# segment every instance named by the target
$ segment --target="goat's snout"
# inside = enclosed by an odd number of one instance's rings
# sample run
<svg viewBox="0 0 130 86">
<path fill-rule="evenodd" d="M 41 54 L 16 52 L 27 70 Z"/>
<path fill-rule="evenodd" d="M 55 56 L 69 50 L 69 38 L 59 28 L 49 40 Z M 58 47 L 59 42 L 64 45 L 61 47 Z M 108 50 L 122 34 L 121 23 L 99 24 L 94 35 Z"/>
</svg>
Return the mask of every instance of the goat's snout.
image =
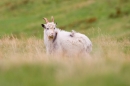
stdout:
<svg viewBox="0 0 130 86">
<path fill-rule="evenodd" d="M 54 38 L 54 33 L 53 32 L 49 34 L 49 38 Z"/>
<path fill-rule="evenodd" d="M 50 36 L 53 36 L 54 33 L 50 33 Z"/>
</svg>

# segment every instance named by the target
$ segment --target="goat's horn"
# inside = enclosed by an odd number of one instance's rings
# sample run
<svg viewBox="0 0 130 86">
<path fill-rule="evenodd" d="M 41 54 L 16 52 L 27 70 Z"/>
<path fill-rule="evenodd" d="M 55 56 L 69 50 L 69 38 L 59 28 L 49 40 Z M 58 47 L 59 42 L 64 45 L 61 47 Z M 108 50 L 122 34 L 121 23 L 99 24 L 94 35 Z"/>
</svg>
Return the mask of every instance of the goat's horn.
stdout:
<svg viewBox="0 0 130 86">
<path fill-rule="evenodd" d="M 52 18 L 52 22 L 54 22 L 54 17 L 52 15 L 51 20 Z"/>
<path fill-rule="evenodd" d="M 48 22 L 47 18 L 42 18 L 44 19 L 47 24 Z"/>
</svg>

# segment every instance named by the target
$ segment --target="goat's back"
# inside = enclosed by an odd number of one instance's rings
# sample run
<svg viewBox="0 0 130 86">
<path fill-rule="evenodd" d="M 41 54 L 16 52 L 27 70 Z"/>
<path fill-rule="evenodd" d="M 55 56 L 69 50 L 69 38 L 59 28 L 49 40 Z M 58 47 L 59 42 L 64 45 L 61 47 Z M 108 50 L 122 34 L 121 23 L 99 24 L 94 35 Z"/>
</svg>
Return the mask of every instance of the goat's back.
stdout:
<svg viewBox="0 0 130 86">
<path fill-rule="evenodd" d="M 59 37 L 58 35 L 59 42 L 62 48 L 64 54 L 66 54 L 70 56 L 79 56 L 80 54 L 84 54 L 90 52 L 92 48 L 91 44 L 92 46 L 91 42 L 88 37 L 83 34 L 78 33 L 74 33 L 73 37 L 72 35 L 71 37 L 71 32 L 61 31 L 62 32 L 58 33 Z"/>
</svg>

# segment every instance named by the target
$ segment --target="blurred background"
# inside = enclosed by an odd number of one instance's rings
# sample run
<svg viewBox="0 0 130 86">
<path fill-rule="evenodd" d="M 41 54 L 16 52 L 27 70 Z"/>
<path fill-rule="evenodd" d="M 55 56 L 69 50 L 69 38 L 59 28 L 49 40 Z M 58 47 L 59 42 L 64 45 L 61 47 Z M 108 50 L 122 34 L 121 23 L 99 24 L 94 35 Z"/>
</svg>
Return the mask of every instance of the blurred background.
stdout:
<svg viewBox="0 0 130 86">
<path fill-rule="evenodd" d="M 0 86 L 130 86 L 130 0 L 0 0 Z M 51 22 L 51 16 L 53 16 L 57 24 L 57 28 L 68 31 L 74 30 L 78 32 L 82 33 L 88 36 L 93 44 L 93 50 L 90 55 L 92 59 L 90 60 L 86 60 L 78 58 L 62 58 L 58 59 L 46 57 L 45 52 L 45 48 L 43 42 L 43 29 L 40 25 L 46 22 L 42 19 L 44 17 L 48 18 Z"/>
<path fill-rule="evenodd" d="M 18 37 L 24 36 L 25 37 L 35 36 L 39 38 L 43 38 L 43 32 L 42 34 L 43 29 L 41 26 L 41 24 L 46 22 L 43 19 L 44 16 L 50 20 L 53 15 L 55 19 L 55 22 L 57 22 L 57 27 L 64 30 L 70 31 L 73 29 L 89 36 L 90 37 L 97 37 L 98 34 L 97 31 L 100 30 L 102 34 L 107 34 L 114 37 L 120 38 L 125 37 L 129 37 L 130 35 L 130 4 L 129 6 L 130 0 L 63 0 L 65 1 L 59 0 L 32 0 L 6 0 L 2 1 L 2 0 L 0 2 L 0 38 L 4 35 L 8 35 L 12 34 Z"/>
</svg>

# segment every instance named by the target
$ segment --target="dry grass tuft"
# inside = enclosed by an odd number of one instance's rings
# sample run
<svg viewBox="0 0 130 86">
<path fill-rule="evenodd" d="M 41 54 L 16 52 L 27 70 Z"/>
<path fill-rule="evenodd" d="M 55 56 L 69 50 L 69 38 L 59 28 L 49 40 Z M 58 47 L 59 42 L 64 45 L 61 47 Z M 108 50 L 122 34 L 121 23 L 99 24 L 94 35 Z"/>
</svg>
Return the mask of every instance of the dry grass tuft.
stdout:
<svg viewBox="0 0 130 86">
<path fill-rule="evenodd" d="M 127 48 L 127 53 L 126 52 L 125 48 L 130 45 L 130 41 L 126 40 L 125 40 L 121 42 L 116 41 L 116 40 L 111 38 L 107 36 L 101 36 L 95 39 L 92 39 L 93 45 L 93 51 L 90 56 L 93 59 L 88 59 L 84 60 L 84 58 L 67 58 L 63 57 L 59 58 L 53 57 L 47 57 L 45 53 L 45 48 L 43 42 L 43 40 L 39 39 L 38 39 L 34 37 L 27 39 L 18 39 L 12 36 L 11 38 L 9 37 L 4 37 L 1 39 L 0 40 L 0 59 L 2 60 L 9 61 L 7 60 L 12 61 L 16 63 L 18 63 L 26 61 L 33 62 L 40 61 L 47 62 L 51 60 L 59 61 L 64 62 L 68 62 L 68 60 L 74 62 L 74 61 L 78 62 L 82 60 L 83 61 L 87 61 L 87 63 L 92 63 L 96 61 L 98 64 L 100 61 L 102 62 L 110 60 L 111 61 L 122 61 L 126 60 L 126 62 L 129 58 L 129 54 L 128 52 L 130 52 L 130 48 Z"/>
</svg>

